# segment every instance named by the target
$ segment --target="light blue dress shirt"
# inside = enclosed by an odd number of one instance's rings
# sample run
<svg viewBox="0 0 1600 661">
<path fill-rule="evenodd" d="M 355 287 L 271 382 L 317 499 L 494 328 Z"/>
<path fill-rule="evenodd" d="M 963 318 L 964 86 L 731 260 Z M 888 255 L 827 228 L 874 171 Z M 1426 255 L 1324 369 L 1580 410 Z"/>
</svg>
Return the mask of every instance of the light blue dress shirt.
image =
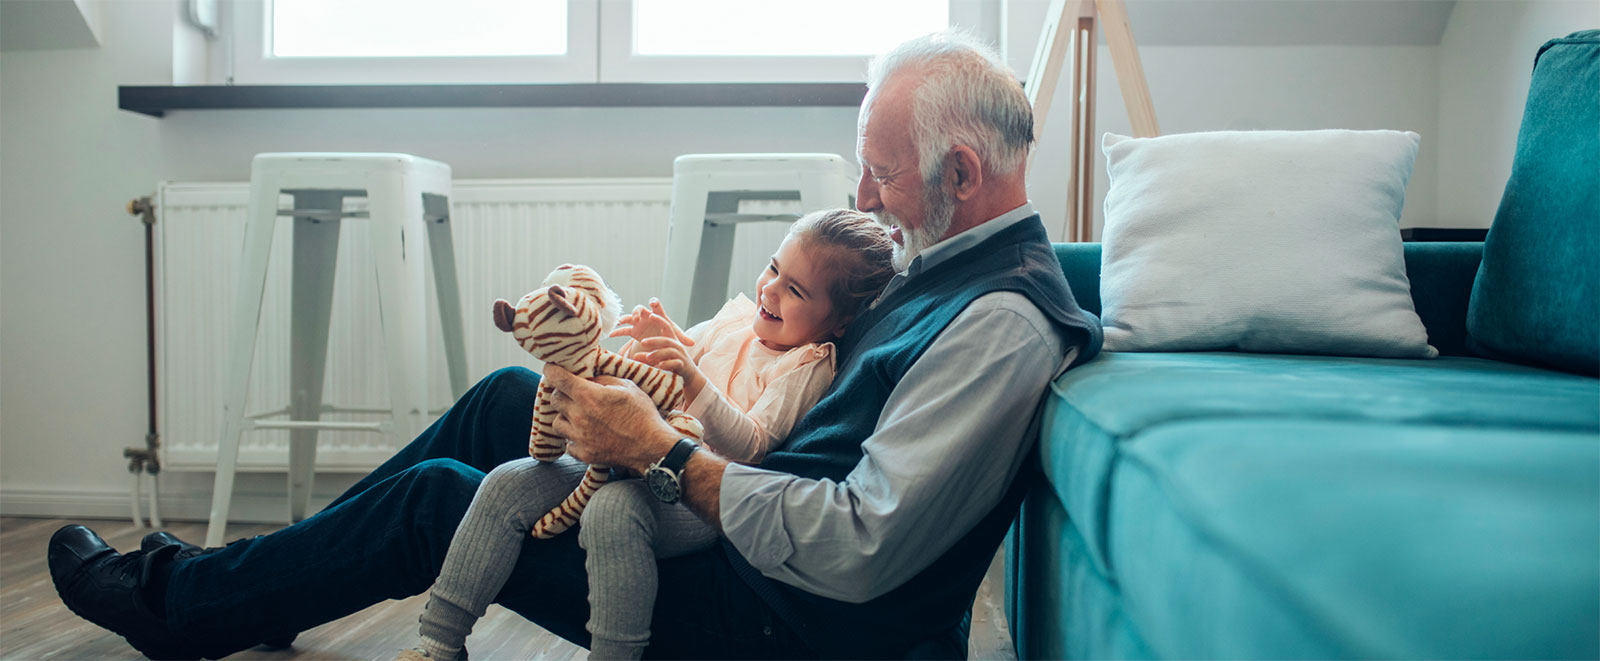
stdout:
<svg viewBox="0 0 1600 661">
<path fill-rule="evenodd" d="M 721 484 L 720 509 L 724 534 L 750 563 L 768 577 L 823 596 L 850 602 L 864 602 L 894 589 L 931 564 L 997 504 L 1037 435 L 1042 396 L 1049 382 L 1064 371 L 1077 351 L 1032 302 L 1017 292 L 994 292 L 976 299 L 942 331 L 890 394 L 873 434 L 862 445 L 864 457 L 842 481 L 812 479 L 735 464 L 728 465 Z M 888 284 L 884 296 L 945 260 L 954 259 L 996 233 L 1033 215 L 1031 204 L 1025 205 L 928 248 Z"/>
</svg>

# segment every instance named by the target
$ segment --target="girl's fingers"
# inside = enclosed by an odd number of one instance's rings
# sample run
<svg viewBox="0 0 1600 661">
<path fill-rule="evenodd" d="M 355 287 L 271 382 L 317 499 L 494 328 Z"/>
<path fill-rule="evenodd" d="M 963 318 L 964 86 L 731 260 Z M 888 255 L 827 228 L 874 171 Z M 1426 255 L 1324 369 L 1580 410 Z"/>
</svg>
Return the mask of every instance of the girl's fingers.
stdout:
<svg viewBox="0 0 1600 661">
<path fill-rule="evenodd" d="M 644 351 L 654 351 L 666 349 L 674 349 L 683 352 L 682 346 L 675 338 L 664 336 L 652 336 L 639 341 L 638 348 Z"/>
<path fill-rule="evenodd" d="M 665 369 L 664 364 L 669 361 L 675 360 L 680 362 L 686 359 L 685 355 L 681 350 L 675 347 L 666 347 L 647 352 L 635 358 L 647 364 Z"/>
<path fill-rule="evenodd" d="M 674 359 L 665 360 L 655 366 L 664 370 L 676 373 L 680 371 L 684 364 L 683 360 L 674 358 Z"/>
<path fill-rule="evenodd" d="M 650 299 L 650 307 L 654 314 L 659 316 L 662 320 L 672 331 L 674 336 L 685 346 L 692 346 L 696 343 L 686 335 L 681 328 L 667 316 L 663 306 L 657 298 Z"/>
<path fill-rule="evenodd" d="M 637 341 L 635 348 L 641 355 L 661 356 L 665 352 L 670 352 L 676 355 L 685 356 L 686 352 L 676 340 L 670 337 L 662 336 L 652 336 Z"/>
</svg>

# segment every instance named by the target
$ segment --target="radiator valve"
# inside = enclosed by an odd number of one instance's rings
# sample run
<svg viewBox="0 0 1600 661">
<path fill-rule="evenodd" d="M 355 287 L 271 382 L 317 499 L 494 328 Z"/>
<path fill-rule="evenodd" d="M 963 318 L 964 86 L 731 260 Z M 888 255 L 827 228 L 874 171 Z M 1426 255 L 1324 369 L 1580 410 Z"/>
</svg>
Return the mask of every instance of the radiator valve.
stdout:
<svg viewBox="0 0 1600 661">
<path fill-rule="evenodd" d="M 127 204 L 126 209 L 130 215 L 139 216 L 142 223 L 148 225 L 152 225 L 155 221 L 154 206 L 149 196 L 144 196 L 130 200 Z"/>
</svg>

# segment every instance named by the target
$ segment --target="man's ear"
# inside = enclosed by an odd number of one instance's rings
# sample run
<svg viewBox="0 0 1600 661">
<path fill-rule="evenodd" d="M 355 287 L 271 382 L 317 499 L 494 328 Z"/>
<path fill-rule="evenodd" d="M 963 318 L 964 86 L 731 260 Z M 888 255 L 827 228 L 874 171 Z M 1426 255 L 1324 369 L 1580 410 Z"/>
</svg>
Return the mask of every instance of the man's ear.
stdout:
<svg viewBox="0 0 1600 661">
<path fill-rule="evenodd" d="M 964 145 L 957 145 L 951 149 L 946 158 L 945 182 L 957 200 L 964 201 L 973 197 L 982 186 L 983 176 L 981 162 L 974 149 Z"/>
</svg>

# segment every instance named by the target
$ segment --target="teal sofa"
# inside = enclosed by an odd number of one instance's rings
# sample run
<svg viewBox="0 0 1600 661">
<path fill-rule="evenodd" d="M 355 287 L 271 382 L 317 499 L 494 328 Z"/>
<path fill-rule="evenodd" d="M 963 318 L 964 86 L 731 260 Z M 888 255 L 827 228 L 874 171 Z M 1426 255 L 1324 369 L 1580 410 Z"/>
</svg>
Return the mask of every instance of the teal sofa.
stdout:
<svg viewBox="0 0 1600 661">
<path fill-rule="evenodd" d="M 1007 540 L 1007 612 L 1019 658 L 1600 658 L 1600 379 L 1600 36 L 1587 31 L 1541 48 L 1505 199 L 1485 243 L 1406 243 L 1405 259 L 1415 307 L 1441 357 L 1423 360 L 1232 353 L 1107 353 L 1061 376 L 1047 393 L 1034 486 Z M 1099 314 L 1099 244 L 1062 244 L 1056 250 L 1075 295 L 1084 308 Z"/>
</svg>

